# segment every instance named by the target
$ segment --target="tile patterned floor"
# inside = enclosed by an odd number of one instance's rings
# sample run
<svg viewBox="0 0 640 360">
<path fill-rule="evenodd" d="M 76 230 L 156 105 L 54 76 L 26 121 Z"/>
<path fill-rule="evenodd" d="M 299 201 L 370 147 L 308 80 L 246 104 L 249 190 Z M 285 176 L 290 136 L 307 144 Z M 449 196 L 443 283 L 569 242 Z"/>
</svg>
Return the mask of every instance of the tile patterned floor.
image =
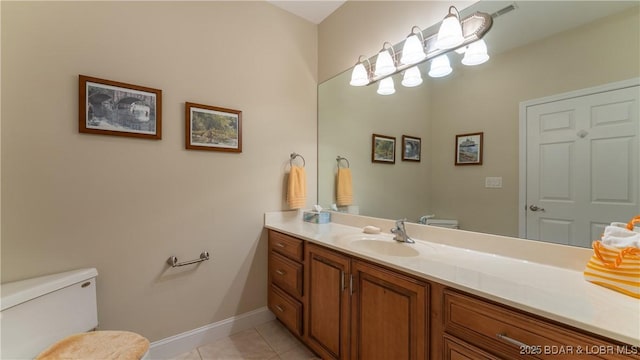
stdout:
<svg viewBox="0 0 640 360">
<path fill-rule="evenodd" d="M 175 357 L 173 360 L 242 360 L 246 359 L 273 360 L 296 360 L 319 359 L 277 321 L 273 320 L 251 329 L 240 332 Z"/>
</svg>

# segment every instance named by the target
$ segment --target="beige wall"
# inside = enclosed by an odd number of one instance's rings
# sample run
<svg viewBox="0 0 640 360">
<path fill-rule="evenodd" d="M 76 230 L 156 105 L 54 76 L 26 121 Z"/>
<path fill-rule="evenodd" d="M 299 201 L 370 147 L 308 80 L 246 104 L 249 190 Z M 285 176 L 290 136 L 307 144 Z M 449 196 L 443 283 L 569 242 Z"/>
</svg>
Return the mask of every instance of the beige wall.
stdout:
<svg viewBox="0 0 640 360">
<path fill-rule="evenodd" d="M 316 165 L 317 26 L 263 2 L 2 2 L 2 282 L 85 267 L 98 267 L 98 297 L 100 328 L 134 330 L 154 341 L 266 305 L 266 237 L 263 228 L 263 212 L 287 208 L 283 193 L 290 152 L 299 152 L 307 160 L 308 204 L 316 203 Z M 163 89 L 163 139 L 159 141 L 78 133 L 78 74 Z M 243 152 L 239 154 L 184 150 L 184 104 L 185 100 L 243 110 Z M 199 265 L 169 270 L 164 262 L 173 254 L 181 261 L 197 258 L 201 251 L 208 250 L 213 259 Z"/>
<path fill-rule="evenodd" d="M 428 213 L 429 172 L 431 157 L 429 151 L 423 150 L 420 162 L 402 161 L 402 135 L 417 137 L 426 140 L 431 138 L 429 89 L 426 85 L 407 89 L 400 84 L 401 79 L 399 75 L 394 76 L 396 93 L 387 97 L 376 94 L 377 85 L 362 87 L 349 86 L 351 72 L 345 72 L 337 77 L 320 85 L 319 90 L 318 135 L 321 140 L 318 145 L 319 181 L 318 197 L 320 203 L 324 208 L 335 202 L 335 175 L 337 171 L 336 156 L 341 155 L 349 160 L 352 176 L 354 203 L 364 215 L 385 218 L 406 218 L 413 221 Z M 395 164 L 375 163 L 371 162 L 372 138 L 373 133 L 396 138 Z"/>
</svg>

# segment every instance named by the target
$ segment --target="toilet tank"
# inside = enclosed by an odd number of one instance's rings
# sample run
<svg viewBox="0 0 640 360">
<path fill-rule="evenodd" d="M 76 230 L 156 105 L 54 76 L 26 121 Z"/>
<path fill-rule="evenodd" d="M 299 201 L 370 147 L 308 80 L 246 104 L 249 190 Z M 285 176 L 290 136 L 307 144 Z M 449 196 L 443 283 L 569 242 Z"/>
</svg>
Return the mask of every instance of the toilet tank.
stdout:
<svg viewBox="0 0 640 360">
<path fill-rule="evenodd" d="M 0 359 L 31 359 L 35 357 L 43 350 L 57 341 L 71 334 L 88 331 L 98 327 L 95 278 L 98 274 L 96 268 L 86 268 L 72 271 L 1 284 L 0 317 L 1 338 Z"/>
<path fill-rule="evenodd" d="M 459 225 L 457 220 L 453 219 L 441 219 L 429 218 L 427 219 L 426 220 L 426 225 L 428 225 L 447 228 L 458 229 L 459 229 Z"/>
</svg>

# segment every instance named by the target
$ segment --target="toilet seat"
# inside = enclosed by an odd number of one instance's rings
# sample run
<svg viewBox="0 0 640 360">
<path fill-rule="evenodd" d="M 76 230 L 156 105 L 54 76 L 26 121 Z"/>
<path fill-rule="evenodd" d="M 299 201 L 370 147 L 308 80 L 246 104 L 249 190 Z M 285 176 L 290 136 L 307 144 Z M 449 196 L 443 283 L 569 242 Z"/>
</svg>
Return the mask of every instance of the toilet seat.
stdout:
<svg viewBox="0 0 640 360">
<path fill-rule="evenodd" d="M 82 333 L 71 335 L 57 342 L 39 354 L 35 360 L 68 359 L 82 359 L 137 360 L 142 359 L 149 349 L 149 341 L 144 337 L 136 333 L 125 331 L 91 331 L 93 332 Z"/>
</svg>

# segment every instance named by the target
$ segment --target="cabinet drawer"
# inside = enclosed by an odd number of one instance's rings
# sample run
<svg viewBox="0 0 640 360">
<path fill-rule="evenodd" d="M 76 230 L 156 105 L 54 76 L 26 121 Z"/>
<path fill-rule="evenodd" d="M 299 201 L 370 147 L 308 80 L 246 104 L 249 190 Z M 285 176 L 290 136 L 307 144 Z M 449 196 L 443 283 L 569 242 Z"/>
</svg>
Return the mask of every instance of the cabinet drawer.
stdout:
<svg viewBox="0 0 640 360">
<path fill-rule="evenodd" d="M 270 230 L 269 233 L 269 251 L 275 251 L 287 257 L 297 261 L 303 261 L 303 241 L 299 239 L 277 232 Z"/>
<path fill-rule="evenodd" d="M 301 297 L 303 293 L 303 265 L 290 260 L 272 251 L 269 263 L 269 275 L 272 282 L 291 294 L 296 296 Z"/>
<path fill-rule="evenodd" d="M 556 359 L 560 356 L 564 359 L 621 359 L 636 358 L 618 355 L 620 349 L 625 347 L 538 319 L 532 316 L 449 290 L 444 290 L 444 313 L 445 331 L 472 344 L 498 356 L 515 359 L 519 359 L 524 357 L 546 359 Z M 625 348 L 632 349 L 632 345 Z"/>
<path fill-rule="evenodd" d="M 268 302 L 268 307 L 282 322 L 291 331 L 300 336 L 302 335 L 302 321 L 303 317 L 302 308 L 302 304 L 294 299 L 276 286 L 272 285 L 270 287 Z"/>
<path fill-rule="evenodd" d="M 485 352 L 457 338 L 446 335 L 443 337 L 444 352 L 443 360 L 499 360 L 499 358 Z"/>
</svg>

